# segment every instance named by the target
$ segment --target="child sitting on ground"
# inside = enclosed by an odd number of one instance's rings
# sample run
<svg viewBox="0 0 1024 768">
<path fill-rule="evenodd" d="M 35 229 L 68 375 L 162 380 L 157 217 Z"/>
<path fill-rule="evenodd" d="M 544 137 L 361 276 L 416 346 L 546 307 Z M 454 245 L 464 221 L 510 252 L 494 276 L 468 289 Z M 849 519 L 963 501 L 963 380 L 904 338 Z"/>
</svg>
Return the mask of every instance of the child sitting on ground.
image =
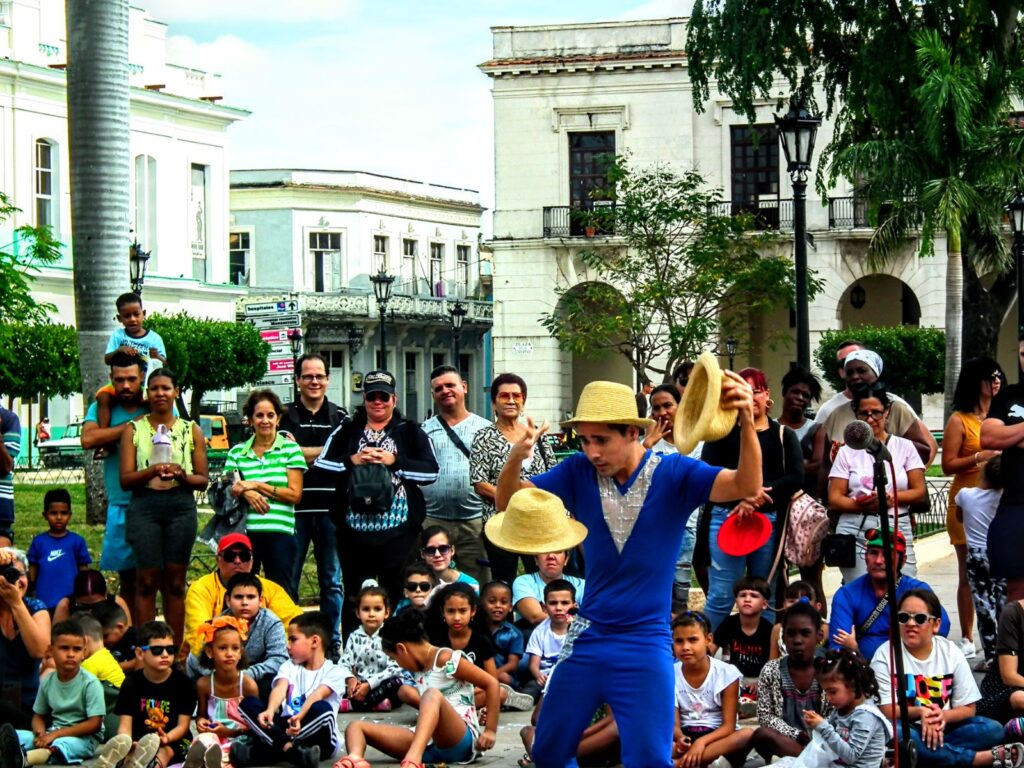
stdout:
<svg viewBox="0 0 1024 768">
<path fill-rule="evenodd" d="M 143 370 L 154 370 L 159 366 L 152 364 L 153 359 L 166 364 L 166 350 L 163 339 L 156 331 L 148 330 L 143 326 L 146 316 L 141 297 L 135 293 L 124 293 L 116 299 L 117 318 L 123 327 L 114 331 L 108 342 L 104 359 L 105 365 L 111 365 L 114 354 L 123 353 L 139 358 L 143 365 Z M 111 410 L 115 395 L 113 385 L 109 383 L 96 392 L 97 414 L 97 425 L 102 429 L 110 428 Z M 95 453 L 95 458 L 104 458 L 107 454 L 106 449 L 98 449 Z"/>
<path fill-rule="evenodd" d="M 134 649 L 141 666 L 138 670 L 127 675 L 121 688 L 115 710 L 120 717 L 119 734 L 129 734 L 136 746 L 129 768 L 145 768 L 155 755 L 159 768 L 182 762 L 185 755 L 184 740 L 189 737 L 191 720 L 197 702 L 194 684 L 185 674 L 173 668 L 177 649 L 172 628 L 163 621 L 150 621 L 138 628 L 138 646 Z M 156 749 L 150 751 L 155 740 Z"/>
<path fill-rule="evenodd" d="M 875 703 L 879 690 L 875 675 L 867 661 L 856 652 L 843 647 L 839 651 L 829 650 L 825 657 L 817 660 L 818 682 L 825 692 L 833 711 L 826 718 L 814 710 L 805 710 L 804 721 L 816 738 L 805 749 L 821 752 L 821 757 L 810 763 L 807 754 L 800 758 L 802 763 L 821 765 L 827 760 L 832 768 L 876 768 L 883 763 L 887 738 L 892 726 Z M 798 758 L 786 757 L 775 764 L 787 768 Z"/>
<path fill-rule="evenodd" d="M 196 725 L 197 735 L 186 755 L 184 768 L 219 768 L 229 759 L 231 744 L 237 736 L 249 730 L 240 713 L 240 702 L 247 696 L 256 697 L 260 694 L 255 680 L 241 671 L 247 667 L 245 647 L 248 627 L 246 620 L 223 614 L 199 626 L 198 633 L 204 640 L 199 664 L 212 672 L 207 676 L 200 677 L 196 684 L 198 704 Z"/>
<path fill-rule="evenodd" d="M 340 704 L 340 711 L 390 711 L 392 707 L 400 705 L 400 690 L 403 684 L 401 667 L 381 650 L 379 630 L 389 615 L 387 591 L 374 583 L 362 588 L 357 597 L 357 611 L 361 624 L 348 638 L 339 663 L 346 683 L 346 693 Z"/>
<path fill-rule="evenodd" d="M 455 548 L 451 543 L 451 535 L 447 529 L 439 525 L 435 525 L 425 528 L 421 535 L 421 548 L 420 553 L 423 560 L 432 570 L 436 580 L 439 584 L 462 583 L 470 584 L 478 594 L 480 586 L 476 579 L 457 569 L 452 563 L 456 553 Z"/>
<path fill-rule="evenodd" d="M 123 608 L 115 603 L 104 602 L 94 606 L 91 611 L 92 615 L 100 622 L 103 629 L 103 638 L 104 646 L 108 649 L 123 671 L 127 674 L 140 668 L 140 663 L 135 653 L 137 641 L 136 629 L 128 625 L 128 617 Z"/>
<path fill-rule="evenodd" d="M 388 619 L 380 631 L 381 644 L 384 651 L 401 666 L 415 675 L 420 698 L 418 719 L 415 729 L 358 720 L 348 724 L 344 735 L 348 754 L 335 763 L 334 768 L 370 768 L 365 756 L 368 745 L 402 762 L 402 766 L 420 767 L 427 763 L 466 763 L 475 759 L 476 753 L 491 749 L 495 745 L 500 707 L 499 682 L 465 657 L 461 651 L 436 647 L 429 642 L 424 624 L 424 616 L 418 611 L 407 611 L 401 615 Z M 474 688 L 485 690 L 486 724 L 481 734 L 474 700 Z"/>
<path fill-rule="evenodd" d="M 415 562 L 406 567 L 404 574 L 404 597 L 396 606 L 394 614 L 397 615 L 410 608 L 414 608 L 421 611 L 426 610 L 431 595 L 437 584 L 433 570 L 424 562 Z"/>
<path fill-rule="evenodd" d="M 82 663 L 82 669 L 91 673 L 105 686 L 109 685 L 114 689 L 120 689 L 125 677 L 125 673 L 111 653 L 104 645 L 102 624 L 91 614 L 82 612 L 73 615 L 71 620 L 80 626 L 85 640 L 85 657 Z"/>
<path fill-rule="evenodd" d="M 977 617 L 977 625 L 987 665 L 997 657 L 997 632 L 1001 608 L 1006 602 L 1006 580 L 993 578 L 990 570 L 987 551 L 988 530 L 1000 501 L 1003 487 L 1000 455 L 981 464 L 979 483 L 976 487 L 960 489 L 956 496 L 957 515 L 962 519 L 967 540 L 966 573 Z"/>
<path fill-rule="evenodd" d="M 531 678 L 522 686 L 523 692 L 536 699 L 543 690 L 563 648 L 571 619 L 571 611 L 576 608 L 576 591 L 572 583 L 564 579 L 553 579 L 544 586 L 544 607 L 547 617 L 534 628 L 526 645 L 526 653 Z"/>
<path fill-rule="evenodd" d="M 231 616 L 246 623 L 247 635 L 244 645 L 247 662 L 246 675 L 256 681 L 261 696 L 269 696 L 273 681 L 279 669 L 288 659 L 284 631 L 281 622 L 275 614 L 262 606 L 262 581 L 254 573 L 238 572 L 227 581 L 225 599 L 227 610 L 221 615 Z M 186 672 L 194 680 L 210 673 L 210 667 L 202 665 L 204 655 L 201 648 L 189 655 L 186 664 Z"/>
<path fill-rule="evenodd" d="M 495 651 L 494 661 L 499 682 L 515 687 L 519 686 L 516 674 L 520 661 L 525 653 L 525 644 L 522 632 L 507 619 L 512 611 L 512 589 L 502 581 L 490 581 L 483 587 L 481 595 L 483 610 L 478 615 L 478 625 L 485 627 Z"/>
<path fill-rule="evenodd" d="M 29 581 L 35 585 L 35 596 L 43 601 L 52 615 L 58 603 L 72 591 L 76 573 L 87 568 L 92 561 L 84 537 L 68 529 L 72 513 L 70 493 L 64 487 L 46 491 L 43 502 L 43 516 L 48 525 L 48 531 L 34 536 L 27 552 L 29 563 Z"/>
<path fill-rule="evenodd" d="M 675 689 L 676 720 L 674 756 L 682 768 L 695 768 L 708 765 L 722 757 L 741 763 L 748 751 L 753 730 L 737 728 L 741 673 L 736 667 L 708 655 L 712 637 L 708 620 L 699 612 L 686 611 L 678 615 L 671 624 L 674 654 L 678 660 L 675 666 Z"/>
<path fill-rule="evenodd" d="M 288 659 L 279 669 L 266 705 L 257 698 L 245 697 L 241 704 L 242 717 L 252 731 L 252 735 L 232 744 L 232 764 L 237 768 L 253 765 L 272 765 L 284 761 L 301 768 L 317 768 L 322 755 L 325 759 L 332 758 L 339 747 L 337 717 L 340 701 L 346 690 L 342 669 L 327 658 L 325 653 L 331 642 L 331 633 L 328 621 L 321 611 L 310 611 L 295 617 L 288 625 Z"/>
<path fill-rule="evenodd" d="M 772 624 L 761 615 L 767 608 L 772 593 L 766 580 L 758 577 L 746 576 L 737 581 L 733 587 L 738 613 L 727 616 L 714 631 L 714 641 L 710 651 L 713 656 L 718 649 L 723 650 L 723 658 L 739 669 L 745 678 L 757 677 L 765 663 L 769 660 L 772 630 Z"/>
<path fill-rule="evenodd" d="M 768 764 L 773 756 L 797 756 L 810 741 L 811 732 L 805 722 L 804 713 L 810 709 L 824 716 L 831 712 L 826 697 L 815 675 L 814 663 L 820 638 L 824 637 L 821 616 L 809 603 L 797 602 L 782 612 L 782 636 L 789 654 L 765 663 L 758 680 L 757 714 L 759 726 L 752 738 L 751 744 Z"/>
<path fill-rule="evenodd" d="M 783 635 L 783 620 L 787 609 L 798 602 L 802 602 L 814 607 L 820 616 L 822 605 L 818 599 L 814 588 L 809 582 L 797 580 L 788 585 L 784 592 L 784 603 L 782 608 L 776 612 L 776 622 L 772 630 L 770 649 L 770 659 L 777 659 L 786 655 L 787 651 Z M 824 643 L 828 636 L 828 626 L 822 619 L 821 623 L 824 634 L 820 643 Z"/>
<path fill-rule="evenodd" d="M 5 768 L 30 765 L 77 763 L 93 757 L 103 738 L 103 718 L 106 713 L 102 686 L 92 674 L 81 669 L 86 643 L 81 627 L 73 621 L 64 621 L 52 626 L 49 653 L 54 660 L 55 672 L 42 679 L 33 708 L 32 731 L 16 730 L 8 722 L 0 726 L 0 760 Z M 129 745 L 123 740 L 112 740 L 102 753 L 112 767 L 127 754 Z"/>
</svg>

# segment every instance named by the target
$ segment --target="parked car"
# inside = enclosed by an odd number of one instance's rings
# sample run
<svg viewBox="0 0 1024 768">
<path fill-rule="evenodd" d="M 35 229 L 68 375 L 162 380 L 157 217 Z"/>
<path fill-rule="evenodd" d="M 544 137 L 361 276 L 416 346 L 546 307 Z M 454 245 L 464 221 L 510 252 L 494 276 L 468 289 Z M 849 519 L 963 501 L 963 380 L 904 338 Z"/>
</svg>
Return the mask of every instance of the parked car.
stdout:
<svg viewBox="0 0 1024 768">
<path fill-rule="evenodd" d="M 85 455 L 81 445 L 82 421 L 77 421 L 67 426 L 62 437 L 43 441 L 36 446 L 37 454 L 42 465 L 48 468 L 58 468 L 79 467 L 83 466 Z"/>
</svg>

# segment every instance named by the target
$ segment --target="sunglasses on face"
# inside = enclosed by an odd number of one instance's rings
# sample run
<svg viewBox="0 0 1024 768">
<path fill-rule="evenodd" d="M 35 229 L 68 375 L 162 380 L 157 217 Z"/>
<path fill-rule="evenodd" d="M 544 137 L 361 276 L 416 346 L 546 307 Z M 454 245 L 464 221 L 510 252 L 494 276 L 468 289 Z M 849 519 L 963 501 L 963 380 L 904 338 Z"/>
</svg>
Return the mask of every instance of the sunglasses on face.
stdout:
<svg viewBox="0 0 1024 768">
<path fill-rule="evenodd" d="M 498 394 L 496 399 L 500 402 L 513 402 L 520 403 L 524 401 L 524 397 L 522 393 L 502 392 Z"/>
<path fill-rule="evenodd" d="M 382 392 L 372 392 L 364 395 L 364 402 L 389 402 L 391 398 L 389 394 Z"/>
<path fill-rule="evenodd" d="M 177 650 L 176 646 L 172 644 L 173 645 L 149 645 L 141 646 L 142 650 L 151 652 L 155 656 L 170 655 L 174 655 Z"/>
<path fill-rule="evenodd" d="M 913 614 L 901 611 L 897 615 L 898 622 L 902 625 L 906 625 L 912 621 L 918 625 L 923 625 L 936 617 L 923 613 L 915 613 Z"/>
<path fill-rule="evenodd" d="M 252 552 L 248 550 L 229 550 L 222 553 L 221 554 L 222 559 L 226 562 L 232 563 L 237 561 L 244 563 L 250 562 L 252 559 Z"/>
<path fill-rule="evenodd" d="M 885 414 L 885 410 L 873 410 L 869 411 L 858 411 L 856 415 L 860 420 L 874 420 L 881 419 Z"/>
<path fill-rule="evenodd" d="M 410 581 L 405 583 L 405 590 L 411 592 L 429 592 L 432 588 L 432 584 L 428 581 L 414 582 Z"/>
<path fill-rule="evenodd" d="M 431 557 L 439 555 L 444 556 L 452 552 L 452 546 L 448 544 L 429 547 L 425 547 L 421 549 L 421 554 Z"/>
</svg>

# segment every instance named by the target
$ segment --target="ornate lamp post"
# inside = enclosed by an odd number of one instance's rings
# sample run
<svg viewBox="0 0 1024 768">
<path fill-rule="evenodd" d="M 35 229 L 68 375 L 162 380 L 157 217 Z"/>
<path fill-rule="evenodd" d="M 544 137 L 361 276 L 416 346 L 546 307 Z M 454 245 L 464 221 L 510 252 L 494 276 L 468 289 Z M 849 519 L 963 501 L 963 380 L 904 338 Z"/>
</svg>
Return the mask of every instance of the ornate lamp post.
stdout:
<svg viewBox="0 0 1024 768">
<path fill-rule="evenodd" d="M 380 368 L 388 369 L 386 349 L 386 310 L 391 297 L 392 289 L 395 277 L 387 273 L 382 265 L 377 273 L 370 278 L 374 288 L 374 293 L 380 315 Z"/>
<path fill-rule="evenodd" d="M 1018 339 L 1024 331 L 1024 193 L 1018 191 L 1014 198 L 1006 205 L 1010 215 L 1010 220 L 1013 233 L 1013 253 L 1015 262 L 1017 279 L 1017 329 Z"/>
<path fill-rule="evenodd" d="M 453 340 L 453 354 L 454 364 L 461 377 L 462 373 L 460 363 L 460 340 L 462 327 L 465 317 L 468 313 L 468 308 L 461 301 L 457 300 L 453 304 L 449 309 Z"/>
<path fill-rule="evenodd" d="M 821 118 L 812 115 L 798 98 L 793 98 L 786 116 L 775 118 L 793 189 L 794 215 L 794 249 L 796 284 L 797 362 L 805 370 L 811 370 L 809 332 L 806 227 L 806 186 L 817 130 L 821 123 Z"/>
<path fill-rule="evenodd" d="M 298 359 L 302 350 L 303 335 L 300 328 L 292 328 L 287 334 L 293 358 L 293 385 L 296 402 L 300 398 L 299 381 L 300 371 L 298 365 Z"/>
<path fill-rule="evenodd" d="M 734 370 L 734 357 L 738 348 L 738 339 L 731 336 L 725 340 L 726 350 L 729 363 L 729 370 Z"/>
<path fill-rule="evenodd" d="M 143 251 L 141 245 L 137 242 L 133 242 L 130 247 L 129 255 L 130 277 L 131 287 L 133 292 L 141 296 L 143 288 L 147 263 L 150 257 L 150 252 Z"/>
</svg>

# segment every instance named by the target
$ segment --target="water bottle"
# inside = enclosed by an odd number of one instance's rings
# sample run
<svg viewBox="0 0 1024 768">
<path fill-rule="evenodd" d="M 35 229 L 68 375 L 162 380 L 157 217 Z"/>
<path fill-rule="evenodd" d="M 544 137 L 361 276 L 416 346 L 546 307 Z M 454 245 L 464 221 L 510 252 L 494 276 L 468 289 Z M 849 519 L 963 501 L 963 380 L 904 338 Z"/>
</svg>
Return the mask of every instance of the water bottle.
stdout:
<svg viewBox="0 0 1024 768">
<path fill-rule="evenodd" d="M 150 463 L 151 465 L 171 463 L 172 459 L 170 434 L 166 426 L 162 424 L 157 427 L 152 439 L 152 450 Z"/>
</svg>

